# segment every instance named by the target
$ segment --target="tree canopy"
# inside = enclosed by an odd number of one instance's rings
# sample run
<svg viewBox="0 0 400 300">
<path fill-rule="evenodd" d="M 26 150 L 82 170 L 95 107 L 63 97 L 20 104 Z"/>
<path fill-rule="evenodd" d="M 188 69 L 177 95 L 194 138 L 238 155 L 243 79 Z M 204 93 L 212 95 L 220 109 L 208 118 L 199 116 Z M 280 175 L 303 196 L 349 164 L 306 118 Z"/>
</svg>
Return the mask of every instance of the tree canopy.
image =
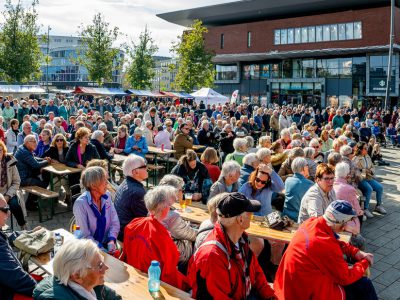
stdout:
<svg viewBox="0 0 400 300">
<path fill-rule="evenodd" d="M 10 0 L 6 0 L 5 6 L 5 10 L 3 11 L 4 21 L 1 25 L 0 34 L 0 72 L 8 83 L 25 83 L 37 79 L 40 75 L 40 64 L 43 56 L 40 50 L 38 37 L 39 29 L 37 22 L 38 15 L 35 8 L 38 3 L 38 0 L 33 0 L 32 4 L 27 8 L 23 7 L 19 0 L 15 6 Z"/>
<path fill-rule="evenodd" d="M 174 84 L 175 89 L 191 92 L 196 88 L 207 87 L 212 87 L 214 82 L 215 74 L 215 68 L 212 62 L 213 53 L 206 49 L 204 39 L 204 35 L 208 32 L 207 28 L 203 26 L 201 20 L 195 20 L 188 30 L 183 33 L 178 43 L 174 43 L 171 50 L 177 55 L 178 65 L 178 69 Z"/>
</svg>

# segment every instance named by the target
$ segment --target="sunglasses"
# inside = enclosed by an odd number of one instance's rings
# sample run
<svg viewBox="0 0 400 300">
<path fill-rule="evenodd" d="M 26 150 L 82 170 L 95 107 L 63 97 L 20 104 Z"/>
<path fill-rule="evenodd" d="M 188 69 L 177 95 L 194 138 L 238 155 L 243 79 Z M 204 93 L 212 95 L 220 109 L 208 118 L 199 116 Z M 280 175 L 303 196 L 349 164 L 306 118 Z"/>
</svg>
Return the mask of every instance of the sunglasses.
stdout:
<svg viewBox="0 0 400 300">
<path fill-rule="evenodd" d="M 56 142 L 63 142 L 65 140 L 61 139 L 56 139 Z"/>
<path fill-rule="evenodd" d="M 6 207 L 0 207 L 0 211 L 2 211 L 4 213 L 8 213 L 10 211 L 10 207 L 8 206 L 4 206 Z"/>
<path fill-rule="evenodd" d="M 255 181 L 264 185 L 269 181 L 267 180 L 265 181 L 260 179 L 257 177 L 255 180 Z"/>
</svg>

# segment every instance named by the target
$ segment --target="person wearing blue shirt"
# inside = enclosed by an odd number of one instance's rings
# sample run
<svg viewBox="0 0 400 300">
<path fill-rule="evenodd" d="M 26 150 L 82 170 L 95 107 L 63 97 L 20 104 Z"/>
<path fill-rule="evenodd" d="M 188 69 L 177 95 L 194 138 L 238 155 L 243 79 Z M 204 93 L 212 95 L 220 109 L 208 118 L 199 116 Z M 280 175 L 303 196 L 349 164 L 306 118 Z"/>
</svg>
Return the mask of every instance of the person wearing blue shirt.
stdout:
<svg viewBox="0 0 400 300">
<path fill-rule="evenodd" d="M 252 172 L 249 178 L 249 182 L 245 183 L 240 189 L 239 192 L 245 195 L 248 199 L 260 201 L 261 205 L 261 210 L 254 215 L 264 216 L 269 214 L 273 211 L 271 203 L 272 193 L 275 192 L 280 193 L 284 188 L 284 184 L 282 180 L 276 172 L 274 172 L 271 166 L 264 164 L 260 164 L 253 173 Z"/>
<path fill-rule="evenodd" d="M 371 132 L 376 138 L 376 139 L 378 142 L 386 144 L 386 141 L 384 136 L 379 125 L 378 121 L 375 121 L 373 126 L 371 128 Z"/>
<path fill-rule="evenodd" d="M 308 164 L 306 159 L 302 157 L 297 157 L 292 161 L 291 167 L 294 173 L 293 177 L 288 177 L 285 182 L 285 200 L 284 204 L 283 215 L 287 216 L 291 219 L 297 222 L 300 208 L 301 200 L 310 187 L 314 185 L 313 181 L 306 179 L 309 175 Z"/>
<path fill-rule="evenodd" d="M 48 115 L 50 111 L 51 112 L 55 112 L 54 113 L 57 118 L 59 115 L 59 110 L 57 106 L 55 105 L 54 104 L 54 100 L 52 99 L 50 99 L 48 104 L 45 109 L 45 114 Z"/>
<path fill-rule="evenodd" d="M 400 135 L 398 135 L 396 129 L 394 128 L 392 123 L 389 123 L 389 127 L 386 130 L 386 136 L 389 137 L 390 137 L 392 144 L 397 146 L 398 148 L 400 145 Z"/>
<path fill-rule="evenodd" d="M 130 136 L 127 141 L 126 144 L 124 152 L 128 154 L 132 154 L 131 153 L 135 154 L 144 158 L 146 156 L 144 155 L 148 153 L 148 146 L 145 137 L 143 137 L 143 130 L 138 127 L 136 128 L 135 128 L 133 136 Z"/>
</svg>

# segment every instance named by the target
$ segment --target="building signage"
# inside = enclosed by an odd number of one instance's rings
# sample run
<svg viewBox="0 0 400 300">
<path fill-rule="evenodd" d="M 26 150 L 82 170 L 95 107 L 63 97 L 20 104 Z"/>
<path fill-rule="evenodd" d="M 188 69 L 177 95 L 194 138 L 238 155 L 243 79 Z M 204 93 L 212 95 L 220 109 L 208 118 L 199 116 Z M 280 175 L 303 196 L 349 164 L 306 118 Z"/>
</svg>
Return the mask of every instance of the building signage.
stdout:
<svg viewBox="0 0 400 300">
<path fill-rule="evenodd" d="M 378 78 L 370 78 L 370 92 L 375 93 L 380 93 L 385 94 L 386 90 L 386 77 L 382 77 Z M 394 77 L 392 77 L 390 84 L 390 91 L 393 92 L 395 91 L 395 81 L 396 81 Z"/>
</svg>

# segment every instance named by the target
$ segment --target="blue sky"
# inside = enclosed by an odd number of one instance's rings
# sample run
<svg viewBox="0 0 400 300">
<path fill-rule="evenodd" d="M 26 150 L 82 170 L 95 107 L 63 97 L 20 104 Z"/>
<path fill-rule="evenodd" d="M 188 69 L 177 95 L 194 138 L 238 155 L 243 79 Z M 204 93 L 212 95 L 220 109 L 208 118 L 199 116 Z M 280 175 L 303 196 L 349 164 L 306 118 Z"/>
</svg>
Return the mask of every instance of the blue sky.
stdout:
<svg viewBox="0 0 400 300">
<path fill-rule="evenodd" d="M 229 2 L 233 0 L 39 0 L 38 10 L 39 16 L 39 22 L 42 26 L 42 32 L 46 31 L 49 24 L 52 29 L 50 34 L 61 35 L 77 35 L 79 24 L 90 24 L 94 14 L 99 12 L 103 14 L 110 25 L 119 27 L 121 32 L 128 36 L 128 38 L 122 38 L 121 41 L 126 41 L 130 39 L 136 40 L 147 24 L 151 32 L 152 36 L 159 48 L 159 55 L 169 56 L 169 50 L 172 41 L 177 40 L 176 37 L 181 34 L 184 28 L 167 22 L 157 17 L 156 14 L 172 11 Z M 0 0 L 0 9 L 3 10 L 5 0 Z M 31 3 L 27 0 L 22 0 L 23 3 Z M 14 3 L 18 0 L 11 0 Z"/>
</svg>

